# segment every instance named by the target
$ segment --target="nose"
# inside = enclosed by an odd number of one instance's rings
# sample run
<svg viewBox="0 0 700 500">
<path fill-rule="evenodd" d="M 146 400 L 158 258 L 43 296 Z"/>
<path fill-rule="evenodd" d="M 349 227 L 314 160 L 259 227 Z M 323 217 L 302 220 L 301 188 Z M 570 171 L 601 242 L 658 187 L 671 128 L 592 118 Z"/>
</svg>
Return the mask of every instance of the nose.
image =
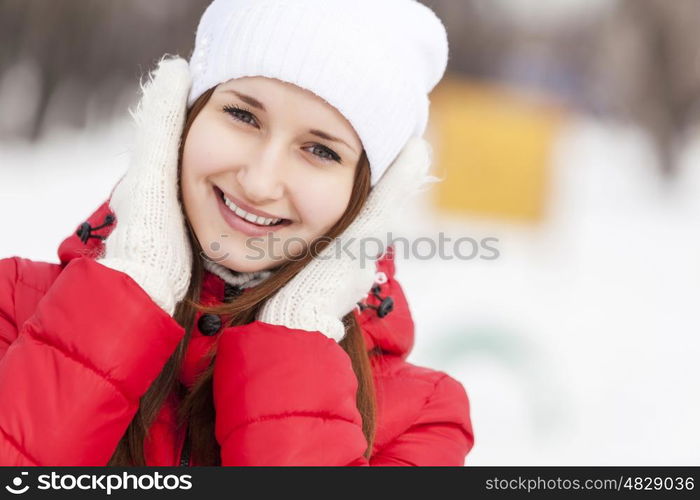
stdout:
<svg viewBox="0 0 700 500">
<path fill-rule="evenodd" d="M 236 176 L 238 182 L 249 201 L 257 203 L 262 203 L 282 198 L 285 192 L 284 171 L 285 160 L 283 146 L 270 143 L 263 147 L 257 155 L 248 159 L 243 168 L 238 169 Z"/>
</svg>

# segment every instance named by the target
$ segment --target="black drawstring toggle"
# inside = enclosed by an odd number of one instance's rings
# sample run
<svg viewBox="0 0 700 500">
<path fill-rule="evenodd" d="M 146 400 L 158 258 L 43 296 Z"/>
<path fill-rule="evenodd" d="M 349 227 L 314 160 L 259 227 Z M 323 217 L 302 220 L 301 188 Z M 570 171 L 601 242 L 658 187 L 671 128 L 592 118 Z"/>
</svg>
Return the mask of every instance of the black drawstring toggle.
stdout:
<svg viewBox="0 0 700 500">
<path fill-rule="evenodd" d="M 106 239 L 106 236 L 92 234 L 93 232 L 113 224 L 115 216 L 111 214 L 107 214 L 104 220 L 103 224 L 93 227 L 86 221 L 81 224 L 77 230 L 76 234 L 85 245 L 89 238 L 96 238 L 102 240 Z"/>
<path fill-rule="evenodd" d="M 377 316 L 382 318 L 389 314 L 393 310 L 394 304 L 393 298 L 390 296 L 384 297 L 384 298 L 380 296 L 381 289 L 379 285 L 374 285 L 371 290 L 373 295 L 380 301 L 380 305 L 376 306 L 364 303 L 358 303 L 361 312 L 362 311 L 367 308 L 376 310 Z"/>
</svg>

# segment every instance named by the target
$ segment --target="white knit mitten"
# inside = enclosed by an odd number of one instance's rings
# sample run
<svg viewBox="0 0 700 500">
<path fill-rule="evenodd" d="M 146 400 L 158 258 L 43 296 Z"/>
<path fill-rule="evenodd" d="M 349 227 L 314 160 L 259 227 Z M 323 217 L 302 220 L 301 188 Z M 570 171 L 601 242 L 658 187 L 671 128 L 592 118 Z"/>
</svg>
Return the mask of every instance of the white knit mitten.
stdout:
<svg viewBox="0 0 700 500">
<path fill-rule="evenodd" d="M 177 302 L 183 299 L 189 285 L 192 263 L 192 251 L 187 236 L 184 218 L 177 194 L 178 181 L 177 176 L 178 149 L 186 113 L 187 98 L 191 83 L 189 65 L 183 58 L 162 58 L 150 79 L 142 89 L 142 95 L 134 116 L 136 123 L 136 139 L 128 170 L 113 191 L 109 203 L 117 219 L 115 228 L 105 242 L 105 254 L 97 261 L 113 269 L 124 272 L 133 278 L 163 310 L 172 316 Z"/>
<path fill-rule="evenodd" d="M 374 188 L 361 212 L 348 228 L 273 296 L 264 303 L 258 316 L 259 321 L 309 331 L 319 331 L 338 342 L 346 335 L 342 318 L 354 308 L 357 302 L 364 298 L 370 290 L 375 278 L 377 256 L 361 256 L 363 238 L 374 238 L 386 243 L 386 231 L 390 218 L 429 178 L 427 174 L 431 162 L 432 150 L 424 139 L 414 136 L 408 142 Z M 377 247 L 370 244 L 368 248 Z"/>
</svg>

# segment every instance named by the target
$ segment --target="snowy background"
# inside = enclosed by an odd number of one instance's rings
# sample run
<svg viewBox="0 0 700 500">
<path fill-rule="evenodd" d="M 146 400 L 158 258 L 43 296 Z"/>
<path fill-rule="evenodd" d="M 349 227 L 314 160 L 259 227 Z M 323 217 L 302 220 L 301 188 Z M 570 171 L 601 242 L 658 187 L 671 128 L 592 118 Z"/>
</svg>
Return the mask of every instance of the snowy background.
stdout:
<svg viewBox="0 0 700 500">
<path fill-rule="evenodd" d="M 471 400 L 476 443 L 467 464 L 697 464 L 700 458 L 700 362 L 700 258 L 700 174 L 700 141 L 686 151 L 681 171 L 683 181 L 670 188 L 660 181 L 647 140 L 638 130 L 615 128 L 583 119 L 565 131 L 557 148 L 551 220 L 535 229 L 427 215 L 421 202 L 405 219 L 404 235 L 428 235 L 442 229 L 448 236 L 499 237 L 500 258 L 494 261 L 399 260 L 397 268 L 417 325 L 416 345 L 408 361 L 448 371 L 465 385 Z M 40 144 L 3 144 L 0 150 L 0 211 L 4 236 L 0 241 L 0 255 L 57 262 L 56 247 L 103 201 L 125 168 L 130 125 L 117 122 L 87 132 L 63 131 L 44 139 Z"/>
<path fill-rule="evenodd" d="M 429 192 L 402 217 L 401 236 L 497 237 L 498 260 L 398 259 L 397 269 L 416 323 L 416 344 L 408 361 L 443 370 L 461 381 L 469 394 L 476 442 L 466 464 L 486 465 L 697 465 L 700 461 L 700 235 L 700 134 L 693 116 L 699 109 L 697 24 L 688 12 L 699 12 L 697 0 L 560 1 L 543 12 L 532 0 L 429 2 L 447 22 L 452 51 L 450 72 L 481 81 L 498 81 L 550 93 L 566 103 L 568 117 L 552 146 L 544 216 L 530 223 L 468 212 L 450 215 L 436 208 Z M 0 51 L 0 258 L 15 256 L 57 263 L 56 248 L 106 197 L 127 166 L 132 130 L 125 107 L 134 103 L 137 69 L 135 52 L 122 42 L 106 47 L 88 43 L 98 57 L 89 66 L 91 77 L 47 78 L 51 65 L 76 61 L 30 43 L 32 34 L 42 35 L 26 7 L 36 1 L 0 0 L 0 29 L 1 47 L 40 47 L 33 59 L 31 49 Z M 118 10 L 124 22 L 146 23 L 148 29 L 127 30 L 141 37 L 130 41 L 151 50 L 137 57 L 141 69 L 163 51 L 177 52 L 166 38 L 176 32 L 177 22 L 159 17 L 166 11 L 194 25 L 193 5 L 200 9 L 207 3 L 169 0 L 170 10 L 130 1 L 90 4 L 92 9 L 111 8 L 103 18 L 113 23 Z M 75 22 L 96 21 L 99 12 L 85 13 L 80 0 L 55 1 Z M 664 50 L 650 50 L 649 40 L 663 40 Z M 54 33 L 44 38 L 60 49 Z M 192 32 L 182 29 L 181 47 Z M 118 73 L 119 80 L 93 80 Z M 114 67 L 99 67 L 107 59 Z"/>
</svg>

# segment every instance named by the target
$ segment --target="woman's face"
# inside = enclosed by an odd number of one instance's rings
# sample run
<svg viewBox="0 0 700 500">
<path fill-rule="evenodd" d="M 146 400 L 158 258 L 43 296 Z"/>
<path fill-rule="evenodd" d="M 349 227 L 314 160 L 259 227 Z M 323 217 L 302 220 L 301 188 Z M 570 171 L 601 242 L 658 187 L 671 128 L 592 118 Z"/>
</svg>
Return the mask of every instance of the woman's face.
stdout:
<svg viewBox="0 0 700 500">
<path fill-rule="evenodd" d="M 310 242 L 326 233 L 341 217 L 349 203 L 356 168 L 362 152 L 362 143 L 353 128 L 340 112 L 311 92 L 289 83 L 270 78 L 257 76 L 234 79 L 219 85 L 191 125 L 183 150 L 181 180 L 184 209 L 206 257 L 235 271 L 248 272 L 272 268 L 303 253 Z"/>
</svg>

